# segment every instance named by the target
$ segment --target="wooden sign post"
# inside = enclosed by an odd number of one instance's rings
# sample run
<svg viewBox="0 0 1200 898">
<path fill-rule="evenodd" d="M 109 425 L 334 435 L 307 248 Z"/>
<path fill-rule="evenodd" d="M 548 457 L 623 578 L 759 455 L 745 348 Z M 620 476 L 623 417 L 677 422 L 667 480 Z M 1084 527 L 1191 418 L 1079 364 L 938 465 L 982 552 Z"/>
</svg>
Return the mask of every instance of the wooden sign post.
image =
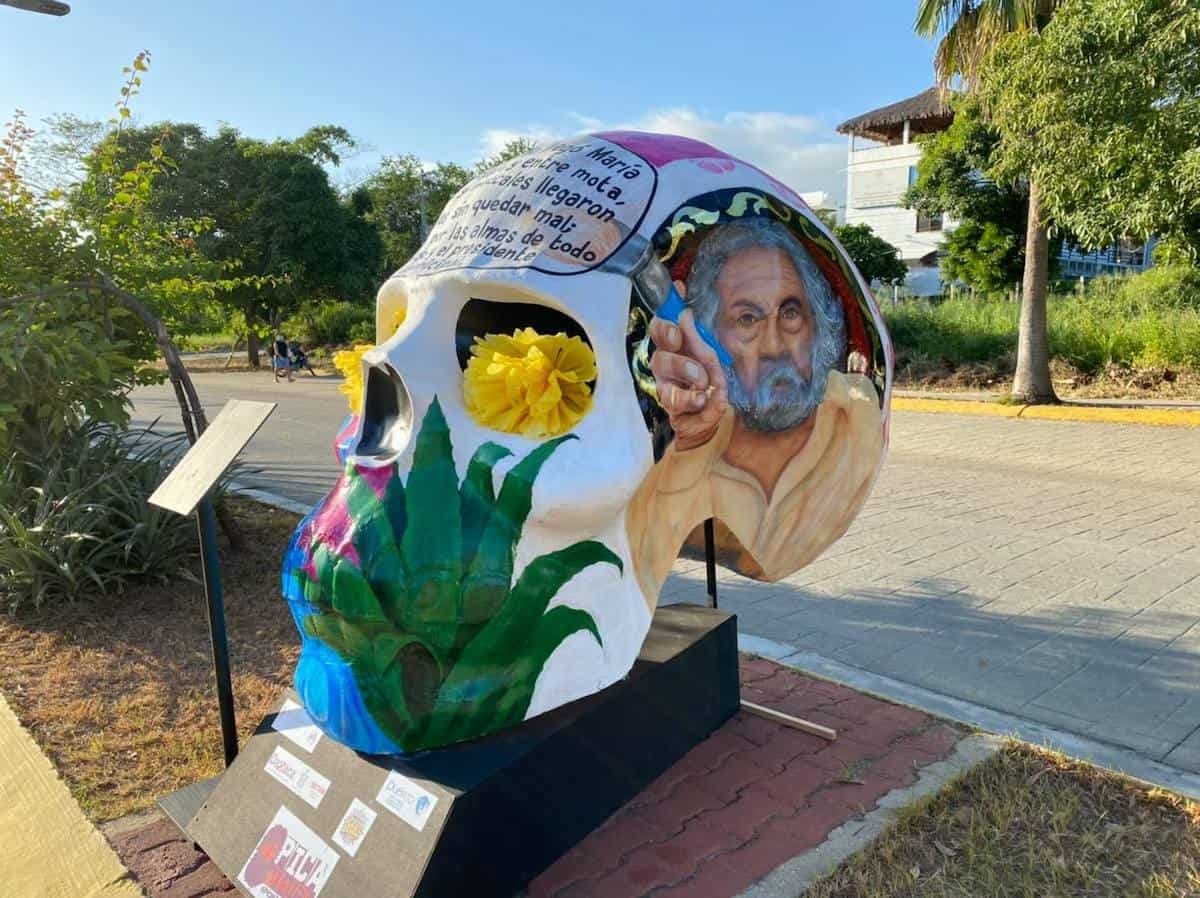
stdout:
<svg viewBox="0 0 1200 898">
<path fill-rule="evenodd" d="M 275 403 L 235 400 L 229 401 L 209 426 L 148 499 L 150 504 L 184 516 L 196 511 L 212 654 L 226 766 L 230 765 L 238 753 L 237 737 L 217 546 L 215 515 L 209 494 L 221 476 L 275 408 Z"/>
</svg>

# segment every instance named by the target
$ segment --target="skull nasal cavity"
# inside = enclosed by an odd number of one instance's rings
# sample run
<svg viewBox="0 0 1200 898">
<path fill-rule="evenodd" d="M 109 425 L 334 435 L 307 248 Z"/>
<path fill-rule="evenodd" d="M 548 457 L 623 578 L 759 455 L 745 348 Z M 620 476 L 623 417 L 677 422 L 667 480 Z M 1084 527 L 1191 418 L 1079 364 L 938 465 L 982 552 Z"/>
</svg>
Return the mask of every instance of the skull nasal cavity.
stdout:
<svg viewBox="0 0 1200 898">
<path fill-rule="evenodd" d="M 568 315 L 551 307 L 532 303 L 506 302 L 478 299 L 471 299 L 464 306 L 458 318 L 455 337 L 457 358 L 461 369 L 465 370 L 470 359 L 475 338 L 491 334 L 511 334 L 517 329 L 532 328 L 540 334 L 547 335 L 562 333 L 569 337 L 575 336 L 592 346 L 582 326 Z"/>
<path fill-rule="evenodd" d="M 382 461 L 390 461 L 400 454 L 408 444 L 412 427 L 412 407 L 408 390 L 399 375 L 385 363 L 369 366 L 366 373 L 362 434 L 355 452 L 356 456 L 373 458 Z"/>
</svg>

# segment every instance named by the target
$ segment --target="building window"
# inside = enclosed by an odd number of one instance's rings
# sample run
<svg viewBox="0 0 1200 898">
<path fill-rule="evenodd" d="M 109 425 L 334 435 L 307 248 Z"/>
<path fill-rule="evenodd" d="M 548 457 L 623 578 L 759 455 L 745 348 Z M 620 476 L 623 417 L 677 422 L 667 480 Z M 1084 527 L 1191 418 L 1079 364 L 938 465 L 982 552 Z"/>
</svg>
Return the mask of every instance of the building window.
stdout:
<svg viewBox="0 0 1200 898">
<path fill-rule="evenodd" d="M 931 216 L 918 211 L 917 215 L 916 232 L 920 233 L 927 232 L 938 232 L 942 230 L 943 224 L 943 218 L 941 212 Z"/>
<path fill-rule="evenodd" d="M 908 185 L 910 188 L 916 184 L 918 176 L 918 171 L 917 166 L 913 165 L 908 167 Z"/>
</svg>

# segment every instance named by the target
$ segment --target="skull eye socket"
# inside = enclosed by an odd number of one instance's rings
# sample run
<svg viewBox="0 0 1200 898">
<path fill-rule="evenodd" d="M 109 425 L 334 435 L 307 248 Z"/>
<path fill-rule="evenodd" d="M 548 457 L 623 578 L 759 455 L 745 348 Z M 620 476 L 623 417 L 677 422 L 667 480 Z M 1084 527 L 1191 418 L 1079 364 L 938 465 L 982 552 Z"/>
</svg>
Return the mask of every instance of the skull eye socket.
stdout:
<svg viewBox="0 0 1200 898">
<path fill-rule="evenodd" d="M 456 350 L 463 373 L 463 396 L 466 410 L 478 424 L 501 432 L 518 433 L 531 439 L 545 439 L 569 433 L 590 412 L 597 373 L 595 353 L 582 327 L 567 315 L 551 307 L 536 304 L 472 299 L 463 307 L 456 331 Z"/>
<path fill-rule="evenodd" d="M 491 334 L 511 335 L 516 329 L 530 328 L 544 335 L 563 333 L 568 337 L 578 337 L 592 349 L 592 345 L 582 326 L 567 314 L 551 307 L 533 303 L 505 302 L 472 298 L 464 305 L 457 322 L 455 336 L 455 348 L 460 369 L 465 370 L 471 357 L 471 349 L 476 339 Z"/>
</svg>

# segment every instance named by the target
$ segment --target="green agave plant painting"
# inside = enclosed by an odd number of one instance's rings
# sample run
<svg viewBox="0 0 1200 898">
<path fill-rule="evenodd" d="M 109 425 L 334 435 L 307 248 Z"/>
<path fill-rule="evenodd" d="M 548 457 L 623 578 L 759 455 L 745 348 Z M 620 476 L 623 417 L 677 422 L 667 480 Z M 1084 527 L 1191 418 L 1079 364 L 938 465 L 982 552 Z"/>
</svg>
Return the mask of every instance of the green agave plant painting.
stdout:
<svg viewBox="0 0 1200 898">
<path fill-rule="evenodd" d="M 600 644 L 601 638 L 593 617 L 583 610 L 549 603 L 566 582 L 592 564 L 610 564 L 621 570 L 621 560 L 600 541 L 582 541 L 531 560 L 513 582 L 514 552 L 530 509 L 534 483 L 544 463 L 570 435 L 544 442 L 511 467 L 496 495 L 492 468 L 512 452 L 492 442 L 476 450 L 460 484 L 446 420 L 436 398 L 421 423 L 406 484 L 394 472 L 383 489 L 350 464 L 343 485 L 352 551 L 317 540 L 311 546 L 311 564 L 292 569 L 302 595 L 313 611 L 301 621 L 307 634 L 331 647 L 348 665 L 366 710 L 383 733 L 405 753 L 478 737 L 521 722 L 527 712 L 539 674 L 554 650 L 573 633 L 586 632 Z"/>
</svg>

